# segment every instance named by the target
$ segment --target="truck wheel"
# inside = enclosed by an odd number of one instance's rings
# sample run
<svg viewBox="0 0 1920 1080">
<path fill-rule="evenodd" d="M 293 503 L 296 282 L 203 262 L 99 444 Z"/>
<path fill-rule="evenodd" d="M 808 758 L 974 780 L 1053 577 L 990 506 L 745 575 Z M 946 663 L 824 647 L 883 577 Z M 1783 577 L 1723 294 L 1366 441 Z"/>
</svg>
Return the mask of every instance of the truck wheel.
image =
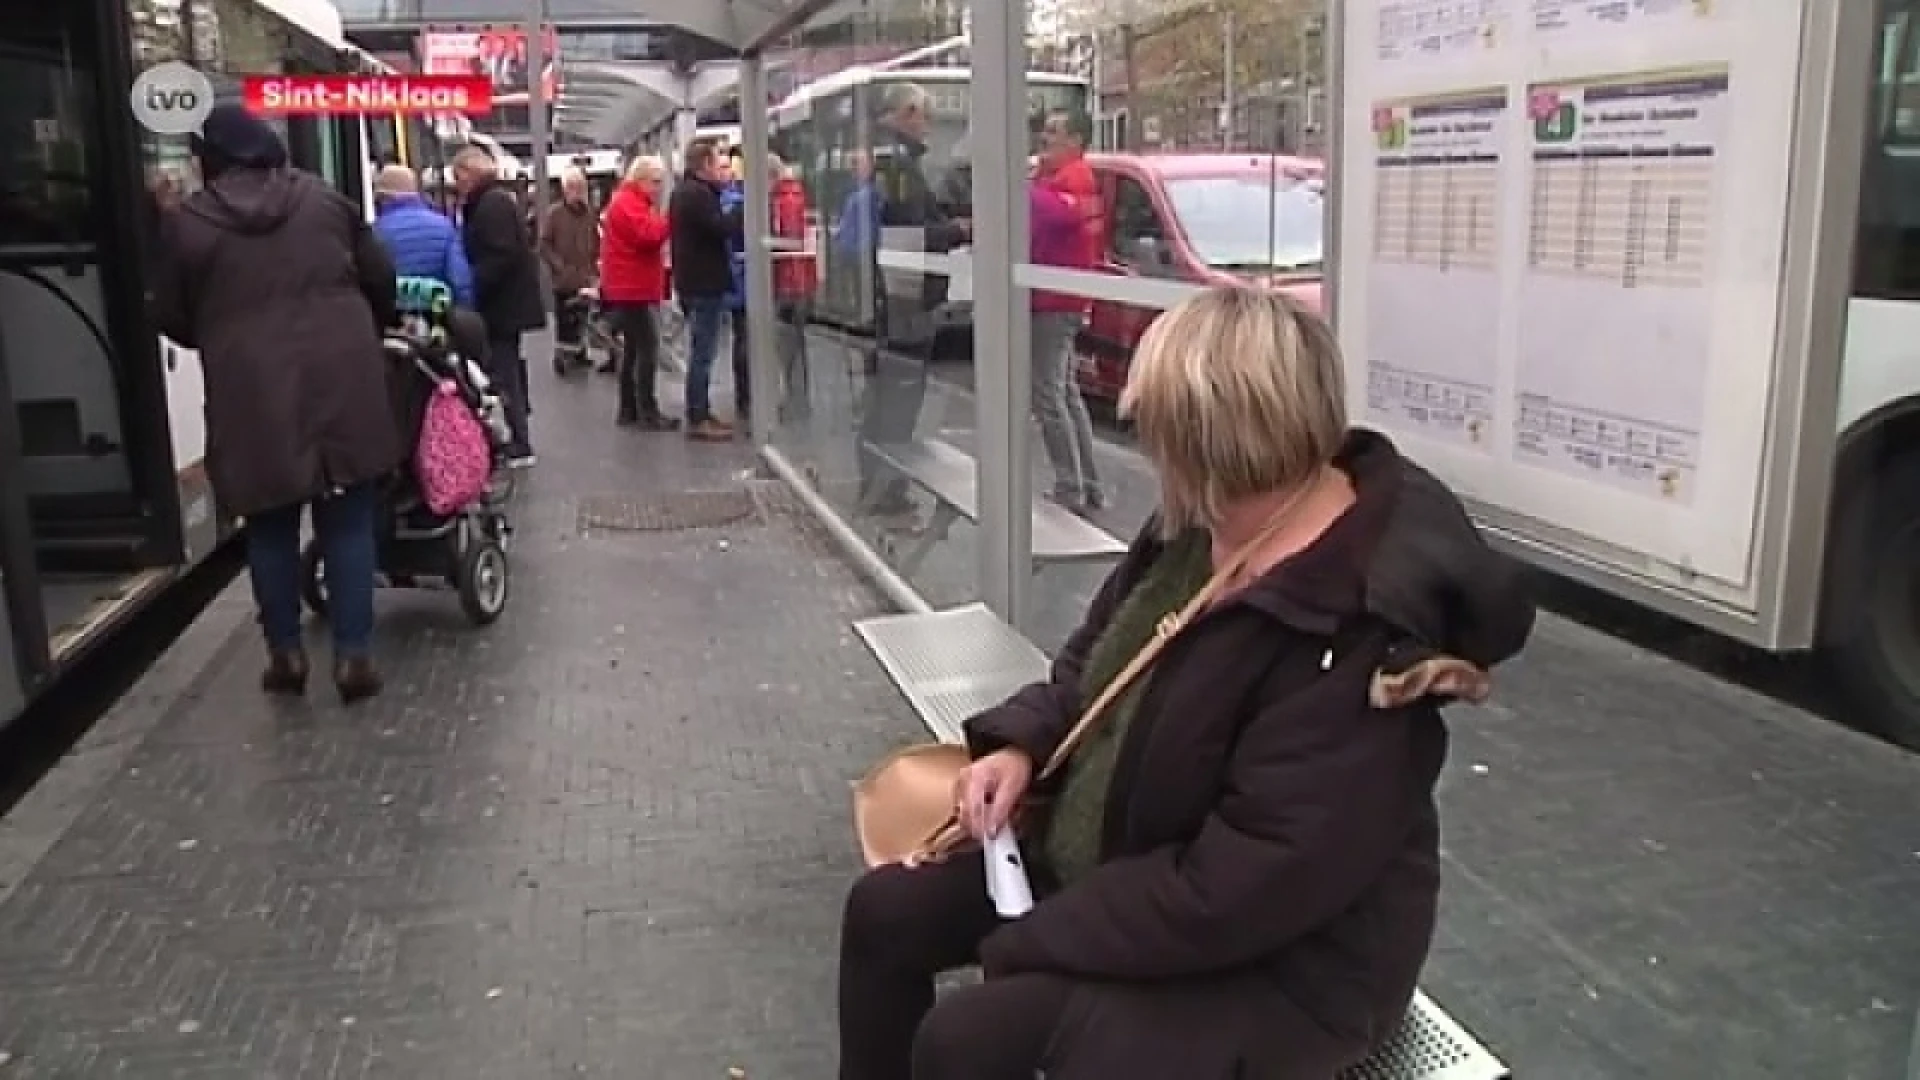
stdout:
<svg viewBox="0 0 1920 1080">
<path fill-rule="evenodd" d="M 1841 505 L 1827 559 L 1828 570 L 1822 614 L 1822 655 L 1858 715 L 1844 718 L 1907 749 L 1920 750 L 1920 454 L 1908 454 L 1889 463 Z"/>
</svg>

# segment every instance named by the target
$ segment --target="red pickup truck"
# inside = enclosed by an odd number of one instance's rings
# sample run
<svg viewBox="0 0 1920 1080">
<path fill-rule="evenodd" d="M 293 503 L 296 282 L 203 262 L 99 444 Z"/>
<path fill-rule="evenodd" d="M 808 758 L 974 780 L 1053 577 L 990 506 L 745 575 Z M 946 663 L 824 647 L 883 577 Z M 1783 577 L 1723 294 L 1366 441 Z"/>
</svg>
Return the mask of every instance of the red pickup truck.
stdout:
<svg viewBox="0 0 1920 1080">
<path fill-rule="evenodd" d="M 1100 153 L 1087 156 L 1101 187 L 1106 246 L 1104 271 L 1113 274 L 1200 284 L 1248 282 L 1286 291 L 1319 309 L 1324 252 L 1323 167 L 1318 160 L 1266 154 L 1230 153 L 1144 155 Z M 1076 341 L 1078 383 L 1093 398 L 1116 400 L 1125 382 L 1132 350 L 1157 313 L 1156 308 L 1101 299 L 1093 302 L 1087 325 Z"/>
</svg>

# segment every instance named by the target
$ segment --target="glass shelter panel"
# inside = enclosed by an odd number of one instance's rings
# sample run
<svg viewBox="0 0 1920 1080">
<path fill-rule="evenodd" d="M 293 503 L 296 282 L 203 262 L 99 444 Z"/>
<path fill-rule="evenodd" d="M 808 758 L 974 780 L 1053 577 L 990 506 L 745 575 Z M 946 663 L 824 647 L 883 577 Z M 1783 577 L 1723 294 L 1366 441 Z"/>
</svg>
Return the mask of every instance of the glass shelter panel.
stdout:
<svg viewBox="0 0 1920 1080">
<path fill-rule="evenodd" d="M 807 73 L 772 108 L 769 140 L 790 178 L 786 203 L 775 197 L 774 282 L 780 309 L 782 408 L 771 443 L 811 477 L 819 493 L 922 594 L 939 606 L 977 597 L 978 487 L 970 440 L 973 428 L 971 278 L 966 271 L 970 236 L 969 78 L 961 17 L 913 0 L 884 0 L 831 27 L 809 31 L 768 55 L 769 68 Z"/>
</svg>

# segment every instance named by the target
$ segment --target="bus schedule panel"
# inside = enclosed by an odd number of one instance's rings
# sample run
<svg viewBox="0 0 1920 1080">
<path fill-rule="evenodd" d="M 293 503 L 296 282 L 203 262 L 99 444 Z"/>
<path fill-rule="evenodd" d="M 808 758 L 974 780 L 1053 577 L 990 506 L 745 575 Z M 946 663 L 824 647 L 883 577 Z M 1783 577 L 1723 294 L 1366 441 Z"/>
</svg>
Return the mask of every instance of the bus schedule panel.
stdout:
<svg viewBox="0 0 1920 1080">
<path fill-rule="evenodd" d="M 1517 5 L 1489 0 L 1348 0 L 1342 9 L 1341 128 L 1337 142 L 1338 249 L 1333 266 L 1337 330 L 1346 351 L 1354 416 L 1388 431 L 1504 526 L 1538 545 L 1576 544 L 1583 561 L 1755 611 L 1758 518 L 1773 396 L 1801 40 L 1802 0 L 1749 4 L 1605 5 L 1563 0 Z"/>
</svg>

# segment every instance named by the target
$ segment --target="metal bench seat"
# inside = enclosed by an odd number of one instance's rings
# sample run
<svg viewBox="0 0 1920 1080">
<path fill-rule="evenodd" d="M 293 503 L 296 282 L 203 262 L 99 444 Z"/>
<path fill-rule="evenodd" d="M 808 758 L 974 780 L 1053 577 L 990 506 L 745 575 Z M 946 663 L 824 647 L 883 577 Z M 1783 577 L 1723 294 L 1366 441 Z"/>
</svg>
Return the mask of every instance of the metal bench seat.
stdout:
<svg viewBox="0 0 1920 1080">
<path fill-rule="evenodd" d="M 904 575 L 912 575 L 933 547 L 945 539 L 953 524 L 960 519 L 978 523 L 977 476 L 973 457 L 946 442 L 932 438 L 893 444 L 863 444 L 873 459 L 933 496 L 936 505 L 933 518 L 916 545 L 898 558 L 896 568 Z M 1065 508 L 1050 502 L 1035 501 L 1031 513 L 1032 560 L 1035 572 L 1047 564 L 1110 561 L 1125 555 L 1126 544 Z M 874 497 L 884 485 L 873 485 L 867 496 Z"/>
<path fill-rule="evenodd" d="M 930 613 L 880 616 L 855 622 L 854 629 L 927 727 L 941 740 L 960 741 L 965 719 L 998 703 L 1019 688 L 1045 676 L 1049 666 L 1044 654 L 985 605 L 975 604 Z M 1508 1080 L 1510 1070 L 1422 992 L 1417 994 L 1402 1025 L 1371 1057 L 1343 1073 L 1339 1080 Z"/>
</svg>

